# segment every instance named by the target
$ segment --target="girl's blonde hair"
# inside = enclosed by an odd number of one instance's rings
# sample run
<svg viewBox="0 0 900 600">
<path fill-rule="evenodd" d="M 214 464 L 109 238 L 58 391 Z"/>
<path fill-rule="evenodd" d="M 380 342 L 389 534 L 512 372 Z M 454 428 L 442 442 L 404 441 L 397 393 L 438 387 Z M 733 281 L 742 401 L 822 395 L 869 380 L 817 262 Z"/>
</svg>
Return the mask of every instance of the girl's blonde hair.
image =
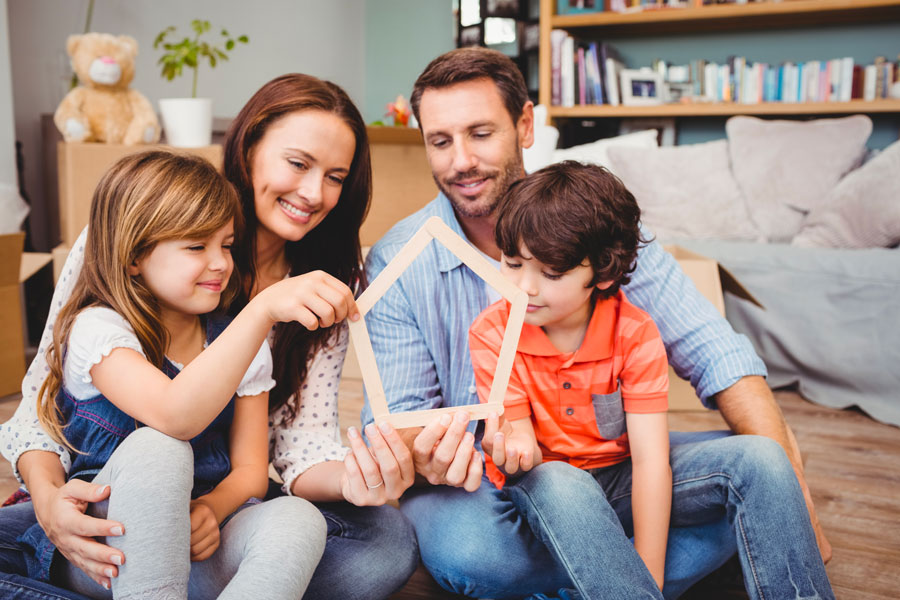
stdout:
<svg viewBox="0 0 900 600">
<path fill-rule="evenodd" d="M 75 319 L 80 311 L 91 306 L 105 306 L 117 312 L 131 325 L 148 360 L 157 367 L 162 368 L 169 335 L 161 323 L 159 304 L 140 278 L 128 275 L 128 267 L 151 252 L 158 242 L 176 239 L 201 239 L 213 234 L 233 220 L 237 244 L 242 222 L 240 203 L 236 190 L 211 164 L 199 157 L 156 150 L 138 153 L 121 159 L 106 172 L 97 186 L 92 199 L 83 266 L 69 300 L 61 310 L 54 328 L 52 345 L 47 349 L 48 374 L 38 394 L 38 417 L 45 430 L 57 441 L 74 450 L 65 438 L 56 399 L 62 384 L 63 348 Z M 241 281 L 235 270 L 222 294 L 219 309 L 225 309 L 238 290 Z"/>
</svg>

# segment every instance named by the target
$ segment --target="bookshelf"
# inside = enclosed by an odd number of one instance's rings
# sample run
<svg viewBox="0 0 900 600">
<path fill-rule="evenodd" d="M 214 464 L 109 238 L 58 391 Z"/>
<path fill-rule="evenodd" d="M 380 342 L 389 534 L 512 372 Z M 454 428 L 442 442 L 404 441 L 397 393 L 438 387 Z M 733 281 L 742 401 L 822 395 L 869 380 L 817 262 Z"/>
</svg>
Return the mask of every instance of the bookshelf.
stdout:
<svg viewBox="0 0 900 600">
<path fill-rule="evenodd" d="M 652 106 L 622 106 L 592 105 L 568 107 L 550 106 L 551 76 L 551 49 L 550 34 L 553 29 L 565 29 L 583 36 L 610 38 L 675 33 L 767 29 L 783 27 L 809 27 L 836 24 L 900 21 L 900 0 L 788 0 L 784 1 L 713 5 L 688 8 L 662 8 L 629 13 L 602 12 L 571 15 L 555 15 L 556 0 L 540 0 L 540 27 L 539 102 L 547 106 L 549 116 L 555 120 L 566 118 L 684 117 L 717 117 L 741 114 L 752 115 L 834 115 L 856 113 L 900 113 L 900 99 L 882 99 L 871 101 L 741 104 L 735 103 L 668 104 Z"/>
</svg>

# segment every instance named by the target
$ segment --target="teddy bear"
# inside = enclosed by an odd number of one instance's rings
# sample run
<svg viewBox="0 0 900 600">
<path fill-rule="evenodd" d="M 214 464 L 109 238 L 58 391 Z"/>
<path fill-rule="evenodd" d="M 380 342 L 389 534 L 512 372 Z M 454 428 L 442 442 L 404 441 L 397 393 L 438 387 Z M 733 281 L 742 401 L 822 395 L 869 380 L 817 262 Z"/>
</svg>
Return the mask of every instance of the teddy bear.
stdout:
<svg viewBox="0 0 900 600">
<path fill-rule="evenodd" d="M 67 49 L 73 69 L 81 85 L 71 90 L 61 102 L 54 115 L 54 122 L 67 142 L 102 142 L 128 145 L 156 143 L 160 136 L 160 126 L 154 109 L 145 96 L 129 87 L 134 75 L 134 67 L 138 46 L 135 39 L 125 35 L 117 36 L 101 33 L 88 33 L 81 35 L 70 35 L 67 41 Z"/>
</svg>

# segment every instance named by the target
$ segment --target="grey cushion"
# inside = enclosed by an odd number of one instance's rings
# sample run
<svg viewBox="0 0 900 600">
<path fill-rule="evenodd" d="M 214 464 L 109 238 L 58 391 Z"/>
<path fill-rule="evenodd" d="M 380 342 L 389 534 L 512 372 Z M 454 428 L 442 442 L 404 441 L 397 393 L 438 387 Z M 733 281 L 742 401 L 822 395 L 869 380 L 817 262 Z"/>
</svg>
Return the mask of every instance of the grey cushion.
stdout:
<svg viewBox="0 0 900 600">
<path fill-rule="evenodd" d="M 866 164 L 850 173 L 841 180 L 822 205 L 812 209 L 792 243 L 797 246 L 862 248 L 873 247 L 892 247 L 900 244 L 900 140 L 887 148 Z"/>
<path fill-rule="evenodd" d="M 805 214 L 820 204 L 844 174 L 857 167 L 865 152 L 865 144 L 872 130 L 871 119 L 863 114 L 839 119 L 818 119 L 810 121 L 765 120 L 745 116 L 731 117 L 726 124 L 732 171 L 745 199 L 747 209 L 760 231 L 769 241 L 790 242 L 800 228 Z"/>
<path fill-rule="evenodd" d="M 900 426 L 900 337 L 897 326 L 900 322 L 900 249 L 837 249 L 803 248 L 780 244 L 756 244 L 736 242 L 683 242 L 689 249 L 718 260 L 764 305 L 764 309 L 725 293 L 726 315 L 736 330 L 748 336 L 769 370 L 768 383 L 774 387 L 797 384 L 803 396 L 814 402 L 836 408 L 857 406 L 878 420 Z"/>
<path fill-rule="evenodd" d="M 707 143 L 669 147 L 640 148 L 628 147 L 611 147 L 607 151 L 612 171 L 620 177 L 636 198 L 641 208 L 643 223 L 663 242 L 682 238 L 700 239 L 755 240 L 759 238 L 757 229 L 749 217 L 740 192 L 729 168 L 727 143 L 724 139 Z"/>
</svg>

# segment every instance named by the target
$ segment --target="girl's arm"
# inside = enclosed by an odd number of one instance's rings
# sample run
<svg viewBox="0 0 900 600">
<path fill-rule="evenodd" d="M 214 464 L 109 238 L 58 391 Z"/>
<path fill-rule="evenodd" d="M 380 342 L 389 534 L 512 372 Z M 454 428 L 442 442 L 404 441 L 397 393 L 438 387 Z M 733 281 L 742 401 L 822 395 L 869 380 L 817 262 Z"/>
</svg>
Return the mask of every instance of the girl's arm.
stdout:
<svg viewBox="0 0 900 600">
<path fill-rule="evenodd" d="M 231 463 L 231 471 L 212 491 L 191 501 L 191 559 L 197 561 L 207 559 L 218 546 L 219 524 L 251 497 L 264 498 L 268 488 L 268 429 L 267 424 L 268 392 L 257 395 L 236 398 L 234 416 L 231 426 L 229 440 L 229 455 Z"/>
<path fill-rule="evenodd" d="M 626 423 L 632 458 L 632 508 L 634 528 L 634 546 L 661 590 L 663 585 L 667 538 L 671 508 L 672 476 L 669 461 L 669 443 L 666 412 L 648 414 L 626 413 Z"/>
<path fill-rule="evenodd" d="M 199 434 L 221 411 L 233 395 L 252 360 L 275 322 L 296 320 L 310 329 L 330 325 L 347 317 L 358 318 L 358 311 L 350 289 L 334 277 L 318 271 L 278 282 L 257 294 L 213 343 L 186 366 L 174 379 L 170 379 L 136 351 L 118 347 L 89 371 L 95 387 L 121 410 L 143 423 L 173 437 L 187 441 Z"/>
</svg>

